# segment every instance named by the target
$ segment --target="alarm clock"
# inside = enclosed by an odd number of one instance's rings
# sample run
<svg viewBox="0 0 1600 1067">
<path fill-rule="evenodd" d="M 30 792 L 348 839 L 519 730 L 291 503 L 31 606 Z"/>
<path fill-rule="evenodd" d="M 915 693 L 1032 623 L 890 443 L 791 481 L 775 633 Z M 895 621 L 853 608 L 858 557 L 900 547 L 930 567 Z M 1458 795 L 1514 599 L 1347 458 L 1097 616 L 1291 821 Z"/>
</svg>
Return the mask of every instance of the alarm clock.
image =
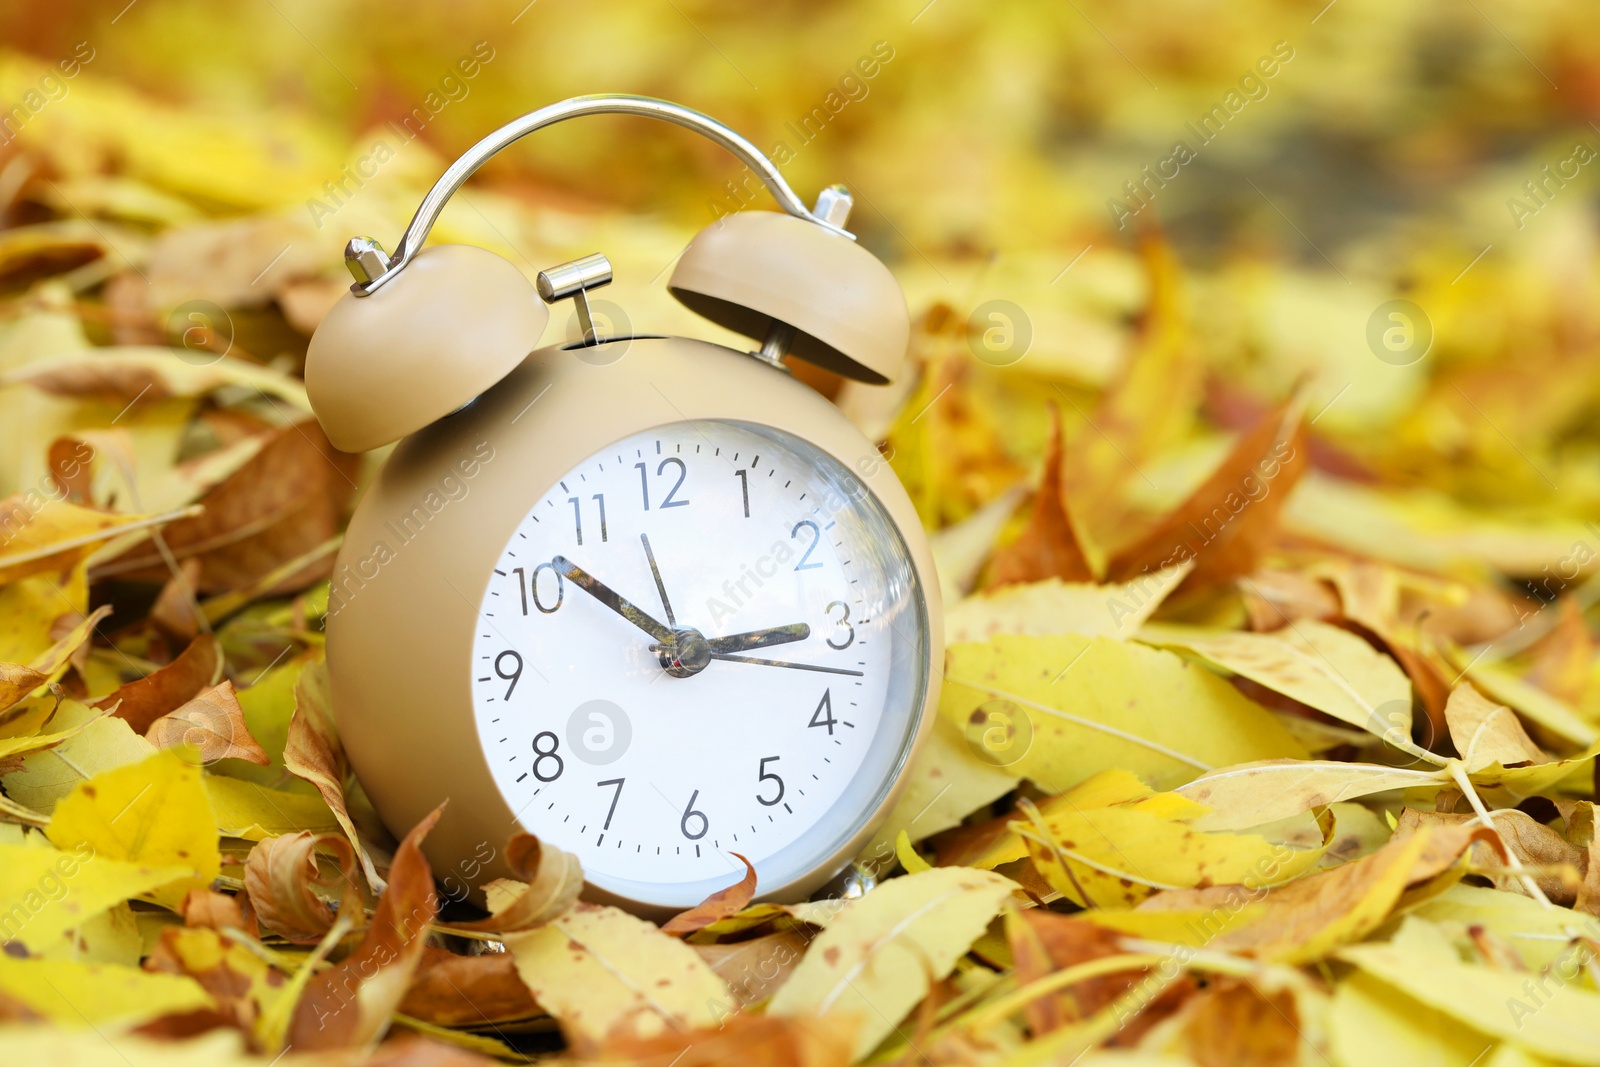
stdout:
<svg viewBox="0 0 1600 1067">
<path fill-rule="evenodd" d="M 705 115 L 662 100 L 592 95 L 547 106 L 497 130 L 454 163 L 427 195 L 391 255 L 369 237 L 350 240 L 345 259 L 355 279 L 312 336 L 304 376 L 313 408 L 333 445 L 355 453 L 399 442 L 355 508 L 331 581 L 326 631 L 334 717 L 352 768 L 385 824 L 399 836 L 446 799 L 450 802 L 423 848 L 446 886 L 474 887 L 505 873 L 504 842 L 521 830 L 579 857 L 588 898 L 654 917 L 693 905 L 755 870 L 760 899 L 801 900 L 841 874 L 894 804 L 937 700 L 943 644 L 933 558 L 911 501 L 874 446 L 831 403 L 789 373 L 784 358 L 801 359 L 861 382 L 887 383 L 902 366 L 910 330 L 905 299 L 888 269 L 846 231 L 850 194 L 831 186 L 808 209 L 755 146 Z M 542 270 L 533 284 L 510 262 L 480 247 L 422 244 L 448 197 L 492 154 L 533 130 L 574 117 L 618 113 L 671 121 L 719 142 L 760 176 L 782 209 L 724 216 L 693 238 L 668 280 L 671 293 L 696 314 L 752 339 L 750 351 L 664 335 L 607 336 L 590 315 L 589 295 L 613 276 L 602 254 Z M 554 301 L 574 301 L 583 338 L 537 348 Z"/>
</svg>

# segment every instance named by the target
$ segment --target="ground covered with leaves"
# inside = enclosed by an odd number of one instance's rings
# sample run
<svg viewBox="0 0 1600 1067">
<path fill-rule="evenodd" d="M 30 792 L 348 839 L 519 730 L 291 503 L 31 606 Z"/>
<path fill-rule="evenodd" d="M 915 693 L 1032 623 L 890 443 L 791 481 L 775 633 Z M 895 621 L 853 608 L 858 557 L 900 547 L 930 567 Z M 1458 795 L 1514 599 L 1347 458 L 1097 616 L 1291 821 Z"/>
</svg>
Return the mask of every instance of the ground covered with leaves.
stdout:
<svg viewBox="0 0 1600 1067">
<path fill-rule="evenodd" d="M 457 878 L 436 880 L 420 848 L 432 818 L 394 838 L 380 825 L 342 753 L 327 694 L 322 628 L 330 573 L 352 502 L 381 459 L 336 453 L 311 417 L 301 377 L 306 339 L 346 283 L 338 248 L 350 233 L 392 234 L 444 163 L 417 141 L 359 196 L 284 206 L 275 191 L 322 177 L 329 134 L 297 119 L 276 126 L 271 143 L 108 82 L 88 72 L 0 161 L 0 767 L 0 1057 L 17 1064 L 375 1064 L 424 1067 L 530 1060 L 690 1067 L 730 1061 L 796 1067 L 854 1064 L 1600 1064 L 1600 847 L 1595 823 L 1600 687 L 1590 620 L 1600 555 L 1593 225 L 1548 217 L 1550 240 L 1483 258 L 1416 255 L 1404 291 L 1433 317 L 1419 348 L 1337 335 L 1350 279 L 1260 256 L 1187 267 L 1148 214 L 1135 241 L 1090 229 L 1083 242 L 985 264 L 955 244 L 897 258 L 915 316 L 911 372 L 891 388 L 861 387 L 797 368 L 876 440 L 911 494 L 936 546 L 949 642 L 936 724 L 897 808 L 858 860 L 853 892 L 800 904 L 759 903 L 754 873 L 662 926 L 582 901 L 578 860 L 520 834 L 501 849 L 512 870 L 476 909 Z M 435 237 L 499 247 L 533 270 L 599 248 L 612 258 L 635 328 L 716 336 L 642 280 L 658 276 L 695 229 L 508 186 L 477 187 L 445 216 Z M 49 66 L 14 55 L 0 63 L 4 99 L 23 98 Z M 1050 295 L 990 308 L 1025 273 Z M 947 283 L 977 276 L 963 304 Z"/>
</svg>

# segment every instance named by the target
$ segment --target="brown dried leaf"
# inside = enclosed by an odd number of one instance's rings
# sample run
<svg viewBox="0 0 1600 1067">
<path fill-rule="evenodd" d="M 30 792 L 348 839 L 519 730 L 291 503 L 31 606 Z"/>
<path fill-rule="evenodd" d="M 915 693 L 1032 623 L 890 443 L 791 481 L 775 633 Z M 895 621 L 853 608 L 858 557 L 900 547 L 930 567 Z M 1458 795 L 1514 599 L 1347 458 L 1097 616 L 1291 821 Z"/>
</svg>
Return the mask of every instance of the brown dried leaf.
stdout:
<svg viewBox="0 0 1600 1067">
<path fill-rule="evenodd" d="M 177 559 L 199 558 L 202 566 L 198 589 L 208 594 L 244 587 L 326 542 L 337 533 L 353 490 L 360 458 L 333 449 L 314 420 L 279 428 L 252 458 L 202 497 L 203 514 L 173 523 L 165 529 L 165 541 Z M 101 576 L 128 575 L 159 581 L 168 574 L 161 556 L 152 549 L 140 548 L 96 569 Z M 279 583 L 274 592 L 295 592 L 332 571 L 332 557 L 322 557 Z"/>
<path fill-rule="evenodd" d="M 1588 850 L 1569 841 L 1556 831 L 1518 810 L 1509 809 L 1492 812 L 1494 827 L 1500 844 L 1529 869 L 1527 873 L 1551 901 L 1563 905 L 1572 905 L 1577 898 L 1588 866 Z M 1401 831 L 1420 826 L 1440 826 L 1459 830 L 1474 825 L 1474 816 L 1443 812 L 1422 812 L 1407 808 L 1398 824 Z M 1521 881 L 1513 872 L 1503 869 L 1490 875 L 1497 889 L 1514 893 L 1527 893 Z M 1485 867 L 1505 867 L 1490 843 L 1480 843 L 1473 848 L 1473 863 Z M 1493 839 L 1489 831 L 1476 824 L 1477 831 L 1489 842 Z"/>
<path fill-rule="evenodd" d="M 466 932 L 487 932 L 510 933 L 535 929 L 546 924 L 567 911 L 576 900 L 583 887 L 582 867 L 576 856 L 540 842 L 534 834 L 518 833 L 512 837 L 506 848 L 506 861 L 517 881 L 498 880 L 496 884 L 509 892 L 518 893 L 509 904 L 484 919 L 468 923 L 450 924 L 449 928 Z"/>
<path fill-rule="evenodd" d="M 247 919 L 235 896 L 204 888 L 195 888 L 190 890 L 180 905 L 179 912 L 188 927 L 200 927 L 218 930 L 235 929 L 244 931 L 252 936 L 256 936 L 256 925 Z"/>
<path fill-rule="evenodd" d="M 245 864 L 244 885 L 260 926 L 294 943 L 313 944 L 320 940 L 334 924 L 334 912 L 318 890 L 338 888 L 343 901 L 359 901 L 360 895 L 355 883 L 356 863 L 353 848 L 341 837 L 304 832 L 268 838 L 254 845 Z M 318 848 L 331 853 L 338 873 L 324 878 L 317 857 Z"/>
<path fill-rule="evenodd" d="M 672 936 L 685 937 L 713 923 L 742 911 L 754 897 L 757 883 L 756 871 L 748 859 L 740 853 L 730 853 L 746 865 L 746 873 L 739 881 L 710 895 L 702 903 L 675 916 L 661 927 L 663 932 Z"/>
<path fill-rule="evenodd" d="M 1265 992 L 1248 980 L 1222 976 L 1194 998 L 1185 1016 L 1183 1028 L 1188 1053 L 1200 1067 L 1291 1067 L 1301 1062 L 1299 1016 L 1294 996 L 1288 989 Z"/>
<path fill-rule="evenodd" d="M 222 655 L 216 638 L 208 634 L 197 638 L 174 660 L 143 678 L 127 683 L 108 696 L 92 703 L 95 708 L 114 709 L 113 714 L 127 722 L 136 733 L 145 734 L 157 720 L 183 706 L 217 682 L 223 667 Z"/>
<path fill-rule="evenodd" d="M 1124 954 L 1118 935 L 1081 918 L 1035 909 L 1015 911 L 1007 916 L 1006 934 L 1015 961 L 1017 984 L 1022 987 L 1056 972 L 1091 960 Z M 1023 1013 L 1031 1033 L 1037 1036 L 1090 1017 L 1143 981 L 1149 968 L 1131 968 L 1126 971 L 1085 979 L 1058 993 L 1031 1001 Z M 1197 988 L 1192 978 L 1185 976 L 1166 988 L 1118 1034 L 1113 1044 L 1135 1046 L 1147 1030 L 1171 1014 Z"/>
<path fill-rule="evenodd" d="M 743 1067 L 844 1067 L 852 1062 L 853 1030 L 836 1019 L 785 1018 L 741 1013 L 729 1017 L 721 1026 L 684 1032 L 668 1031 L 647 1039 L 620 1039 L 607 1043 L 595 1059 L 677 1067 L 722 1067 L 733 1062 Z"/>
<path fill-rule="evenodd" d="M 385 885 L 361 841 L 356 827 L 349 814 L 343 783 L 350 770 L 333 724 L 326 663 L 316 663 L 307 666 L 301 673 L 295 688 L 295 709 L 289 723 L 283 761 L 287 769 L 315 786 L 334 815 L 356 852 L 369 885 L 376 892 Z"/>
<path fill-rule="evenodd" d="M 456 1027 L 489 1025 L 530 1018 L 542 1014 L 542 1010 L 518 975 L 512 955 L 505 952 L 489 952 L 473 956 L 463 956 L 432 947 L 425 950 L 417 971 L 399 1009 L 403 1014 L 442 1026 Z"/>
<path fill-rule="evenodd" d="M 1060 411 L 1051 404 L 1051 428 L 1041 480 L 1028 525 L 1016 540 L 996 551 L 992 560 L 989 584 L 991 588 L 1018 583 L 1038 581 L 1053 577 L 1069 581 L 1090 581 L 1095 578 L 1077 536 L 1062 488 L 1063 443 Z"/>
<path fill-rule="evenodd" d="M 1190 590 L 1216 586 L 1252 573 L 1259 567 L 1277 535 L 1277 518 L 1294 486 L 1308 467 L 1308 448 L 1300 422 L 1301 406 L 1292 401 L 1265 415 L 1253 428 L 1241 436 L 1216 470 L 1186 499 L 1137 540 L 1118 551 L 1109 564 L 1108 578 L 1118 582 L 1193 558 L 1197 564 L 1183 585 Z"/>
<path fill-rule="evenodd" d="M 723 944 L 697 944 L 693 946 L 699 955 L 728 986 L 737 1007 L 742 1010 L 769 998 L 784 981 L 798 963 L 810 943 L 810 935 L 793 928 L 746 940 Z"/>
<path fill-rule="evenodd" d="M 231 681 L 225 681 L 202 692 L 172 712 L 157 719 L 144 734 L 146 738 L 158 747 L 186 744 L 198 751 L 202 760 L 207 763 L 226 758 L 237 758 L 262 766 L 270 764 L 270 757 L 250 733 Z"/>
<path fill-rule="evenodd" d="M 379 900 L 363 940 L 357 948 L 336 965 L 312 978 L 295 1008 L 288 1035 L 288 1044 L 299 1051 L 370 1047 L 382 1037 L 410 985 L 425 947 L 428 928 L 437 915 L 438 902 L 429 865 L 419 846 L 438 819 L 441 809 L 435 809 L 407 834 L 396 853 L 388 885 Z"/>
</svg>

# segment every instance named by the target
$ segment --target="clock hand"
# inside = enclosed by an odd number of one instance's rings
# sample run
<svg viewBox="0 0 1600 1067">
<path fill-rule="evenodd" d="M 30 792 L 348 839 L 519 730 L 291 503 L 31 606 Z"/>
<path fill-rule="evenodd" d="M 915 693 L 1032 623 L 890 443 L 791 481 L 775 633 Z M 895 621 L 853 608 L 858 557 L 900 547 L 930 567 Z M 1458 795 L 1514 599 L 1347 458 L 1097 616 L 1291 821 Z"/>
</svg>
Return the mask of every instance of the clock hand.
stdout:
<svg viewBox="0 0 1600 1067">
<path fill-rule="evenodd" d="M 650 567 L 665 613 L 668 627 L 676 628 L 676 624 L 671 606 L 652 550 L 646 534 L 641 534 L 641 539 Z"/>
<path fill-rule="evenodd" d="M 753 657 L 712 652 L 709 658 L 713 659 L 788 668 L 859 677 L 865 676 L 860 671 L 782 661 Z"/>
<path fill-rule="evenodd" d="M 659 641 L 670 644 L 675 640 L 674 631 L 660 623 L 564 556 L 557 556 L 552 559 L 552 565 L 558 574 L 572 581 L 602 604 Z"/>
<path fill-rule="evenodd" d="M 740 652 L 775 645 L 805 640 L 810 634 L 809 625 L 802 623 L 797 623 L 707 639 L 707 643 L 713 652 L 725 653 Z"/>
</svg>

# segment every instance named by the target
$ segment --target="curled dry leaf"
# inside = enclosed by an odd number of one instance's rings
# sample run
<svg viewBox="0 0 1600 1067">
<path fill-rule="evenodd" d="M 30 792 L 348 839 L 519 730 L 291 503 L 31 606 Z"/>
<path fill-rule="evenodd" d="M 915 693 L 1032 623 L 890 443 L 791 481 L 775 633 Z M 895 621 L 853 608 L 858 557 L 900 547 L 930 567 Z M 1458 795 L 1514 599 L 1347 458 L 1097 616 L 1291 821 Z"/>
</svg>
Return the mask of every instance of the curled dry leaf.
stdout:
<svg viewBox="0 0 1600 1067">
<path fill-rule="evenodd" d="M 289 723 L 284 753 L 285 768 L 313 784 L 344 831 L 359 860 L 370 887 L 376 892 L 382 889 L 384 882 L 363 845 L 346 803 L 344 785 L 349 769 L 333 723 L 326 665 L 320 662 L 306 666 L 295 684 L 295 708 Z"/>
<path fill-rule="evenodd" d="M 1588 869 L 1588 848 L 1569 841 L 1554 829 L 1537 821 L 1522 811 L 1507 809 L 1492 813 L 1493 832 L 1484 831 L 1486 838 L 1498 837 L 1496 846 L 1484 841 L 1474 845 L 1472 859 L 1476 866 L 1487 868 L 1495 887 L 1506 892 L 1527 893 L 1523 878 L 1503 863 L 1498 851 L 1501 847 L 1528 869 L 1528 875 L 1551 902 L 1571 906 L 1576 900 Z M 1471 815 L 1406 809 L 1398 829 L 1407 830 L 1422 826 L 1447 826 L 1459 829 L 1482 825 Z"/>
<path fill-rule="evenodd" d="M 145 734 L 147 740 L 162 748 L 182 744 L 197 750 L 203 762 L 210 763 L 226 758 L 237 758 L 265 767 L 271 759 L 249 732 L 231 682 L 225 681 L 202 692 L 175 710 L 155 720 Z"/>
<path fill-rule="evenodd" d="M 207 633 L 195 639 L 176 659 L 148 675 L 122 686 L 108 696 L 93 702 L 93 706 L 110 710 L 113 715 L 127 722 L 138 734 L 145 735 L 157 720 L 184 705 L 217 682 L 223 668 L 222 653 L 215 637 Z"/>
<path fill-rule="evenodd" d="M 494 912 L 484 919 L 466 923 L 449 924 L 449 929 L 470 932 L 510 933 L 528 931 L 544 925 L 567 911 L 577 899 L 584 883 L 581 865 L 575 855 L 542 843 L 534 834 L 518 833 L 508 843 L 504 857 L 514 879 L 496 879 L 488 894 Z"/>
<path fill-rule="evenodd" d="M 312 978 L 294 1009 L 288 1032 L 288 1045 L 300 1051 L 371 1047 L 383 1036 L 418 967 L 438 906 L 431 870 L 420 848 L 421 841 L 437 821 L 442 809 L 435 809 L 409 832 L 396 852 L 389 882 L 377 904 L 362 942 L 340 962 Z"/>
<path fill-rule="evenodd" d="M 541 1014 L 541 1009 L 517 973 L 514 957 L 508 952 L 487 952 L 472 956 L 463 956 L 431 947 L 426 950 L 399 1009 L 405 1015 L 441 1026 L 481 1026 L 527 1019 Z"/>
<path fill-rule="evenodd" d="M 244 877 L 245 889 L 260 926 L 294 943 L 317 943 L 333 925 L 335 914 L 320 891 L 337 890 L 344 901 L 358 902 L 361 894 L 356 886 L 356 862 L 353 849 L 345 839 L 332 835 L 316 835 L 305 831 L 268 838 L 254 845 L 246 862 Z M 335 872 L 324 877 L 317 854 L 319 848 L 330 855 Z"/>
<path fill-rule="evenodd" d="M 1068 510 L 1062 482 L 1063 444 L 1059 409 L 1051 405 L 1051 428 L 1041 480 L 1028 524 L 1016 540 L 996 551 L 991 563 L 990 588 L 1054 578 L 1072 582 L 1089 582 L 1095 577 L 1081 545 Z"/>
<path fill-rule="evenodd" d="M 662 931 L 670 936 L 685 937 L 713 923 L 737 913 L 744 909 L 754 897 L 757 885 L 756 869 L 744 855 L 735 852 L 731 854 L 745 865 L 746 873 L 740 880 L 727 887 L 712 894 L 700 904 L 675 916 L 662 926 Z"/>
</svg>

